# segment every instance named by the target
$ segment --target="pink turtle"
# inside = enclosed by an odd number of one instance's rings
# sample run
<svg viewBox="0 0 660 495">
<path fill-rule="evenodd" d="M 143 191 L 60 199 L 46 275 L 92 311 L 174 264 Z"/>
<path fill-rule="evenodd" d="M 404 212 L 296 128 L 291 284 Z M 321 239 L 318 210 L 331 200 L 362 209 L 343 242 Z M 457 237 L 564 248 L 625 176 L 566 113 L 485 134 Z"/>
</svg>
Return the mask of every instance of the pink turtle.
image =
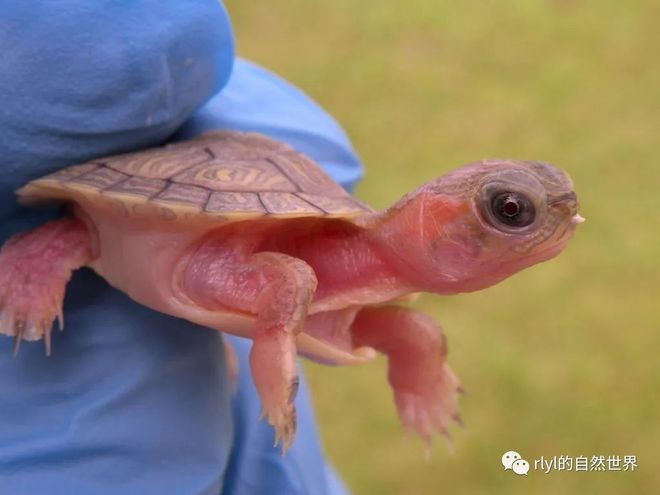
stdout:
<svg viewBox="0 0 660 495">
<path fill-rule="evenodd" d="M 408 295 L 421 291 L 447 295 L 486 288 L 527 267 L 560 254 L 580 221 L 577 199 L 568 176 L 548 163 L 507 160 L 484 160 L 453 171 L 412 191 L 385 212 L 377 212 L 351 197 L 308 158 L 282 143 L 255 133 L 211 132 L 190 141 L 123 155 L 101 158 L 34 180 L 17 192 L 23 202 L 63 201 L 71 205 L 70 215 L 9 239 L 0 250 L 0 331 L 21 341 L 44 339 L 49 353 L 52 324 L 61 314 L 64 291 L 73 271 L 86 265 L 143 306 L 208 327 L 253 339 L 250 366 L 265 412 L 286 450 L 295 436 L 296 353 L 327 364 L 356 364 L 370 361 L 378 350 L 389 358 L 389 378 L 401 422 L 428 441 L 434 433 L 446 434 L 451 420 L 459 421 L 457 399 L 460 385 L 446 362 L 447 347 L 440 327 L 424 314 L 396 305 Z"/>
</svg>

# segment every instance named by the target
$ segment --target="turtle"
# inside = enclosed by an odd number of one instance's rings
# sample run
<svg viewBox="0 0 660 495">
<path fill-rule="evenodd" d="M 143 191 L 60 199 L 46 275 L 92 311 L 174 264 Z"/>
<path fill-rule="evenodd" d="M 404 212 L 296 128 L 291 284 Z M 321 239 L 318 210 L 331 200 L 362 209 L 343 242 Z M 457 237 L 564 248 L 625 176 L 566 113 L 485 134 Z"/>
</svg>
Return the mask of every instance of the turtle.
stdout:
<svg viewBox="0 0 660 495">
<path fill-rule="evenodd" d="M 421 292 L 447 295 L 484 289 L 525 268 L 559 255 L 582 219 L 572 181 L 566 173 L 546 162 L 499 159 L 480 160 L 429 181 L 381 212 L 352 197 L 315 162 L 287 144 L 258 133 L 218 130 L 191 139 L 145 150 L 100 158 L 68 167 L 29 182 L 17 191 L 19 201 L 28 205 L 65 203 L 64 216 L 9 239 L 0 250 L 0 332 L 16 338 L 15 352 L 22 340 L 44 340 L 47 354 L 51 349 L 51 328 L 58 319 L 61 327 L 64 290 L 74 270 L 87 266 L 140 305 L 223 332 L 251 338 L 250 369 L 266 415 L 285 451 L 295 437 L 296 355 L 333 366 L 368 363 L 380 352 L 388 357 L 388 375 L 400 421 L 428 442 L 436 435 L 449 435 L 449 427 L 460 420 L 458 400 L 462 387 L 447 362 L 447 344 L 442 329 L 432 318 L 403 304 L 408 296 Z"/>
</svg>

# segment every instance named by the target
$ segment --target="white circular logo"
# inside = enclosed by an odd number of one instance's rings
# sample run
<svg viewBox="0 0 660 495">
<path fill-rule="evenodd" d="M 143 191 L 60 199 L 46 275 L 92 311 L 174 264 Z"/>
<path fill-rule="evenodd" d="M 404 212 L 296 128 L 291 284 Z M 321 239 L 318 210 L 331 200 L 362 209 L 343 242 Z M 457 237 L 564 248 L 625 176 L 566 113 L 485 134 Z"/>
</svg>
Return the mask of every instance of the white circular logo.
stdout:
<svg viewBox="0 0 660 495">
<path fill-rule="evenodd" d="M 522 459 L 517 459 L 512 465 L 512 471 L 518 475 L 527 475 L 527 472 L 528 474 L 530 468 L 529 464 L 526 460 Z"/>
</svg>

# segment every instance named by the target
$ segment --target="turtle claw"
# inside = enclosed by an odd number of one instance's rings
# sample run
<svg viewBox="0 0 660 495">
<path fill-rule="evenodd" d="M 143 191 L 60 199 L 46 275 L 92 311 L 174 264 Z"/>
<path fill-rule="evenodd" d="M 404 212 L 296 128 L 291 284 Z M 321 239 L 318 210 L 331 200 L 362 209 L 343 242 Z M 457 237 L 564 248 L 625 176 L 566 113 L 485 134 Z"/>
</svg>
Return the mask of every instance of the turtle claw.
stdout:
<svg viewBox="0 0 660 495">
<path fill-rule="evenodd" d="M 465 429 L 466 427 L 465 422 L 464 422 L 460 413 L 455 413 L 455 414 L 451 416 L 455 423 L 457 423 L 460 427 Z"/>
<path fill-rule="evenodd" d="M 64 329 L 64 318 L 62 309 L 60 306 L 57 316 L 58 327 L 60 331 L 63 331 Z M 50 336 L 49 334 L 49 338 L 50 340 Z M 49 333 L 50 335 L 50 330 Z"/>
<path fill-rule="evenodd" d="M 44 340 L 45 350 L 46 356 L 50 356 L 51 352 L 51 328 L 46 328 L 48 329 L 44 329 Z"/>
<path fill-rule="evenodd" d="M 297 423 L 296 409 L 293 405 L 289 404 L 280 411 L 267 415 L 269 424 L 273 426 L 275 430 L 275 436 L 274 447 L 277 447 L 281 442 L 282 448 L 282 455 L 285 455 L 295 438 Z"/>
<path fill-rule="evenodd" d="M 15 340 L 13 351 L 13 355 L 16 356 L 18 353 L 25 329 L 26 324 L 25 320 L 21 319 L 15 319 L 13 325 Z"/>
</svg>

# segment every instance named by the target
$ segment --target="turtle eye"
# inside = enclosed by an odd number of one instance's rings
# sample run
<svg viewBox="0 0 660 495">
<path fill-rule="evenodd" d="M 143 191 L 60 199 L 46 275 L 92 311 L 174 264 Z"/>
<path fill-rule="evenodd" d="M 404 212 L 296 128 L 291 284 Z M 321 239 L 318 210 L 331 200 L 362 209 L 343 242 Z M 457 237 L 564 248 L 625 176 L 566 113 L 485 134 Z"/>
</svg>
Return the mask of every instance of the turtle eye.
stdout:
<svg viewBox="0 0 660 495">
<path fill-rule="evenodd" d="M 495 220 L 509 227 L 520 228 L 525 227 L 533 223 L 535 216 L 535 208 L 533 202 L 526 196 L 518 192 L 505 191 L 494 195 L 490 202 L 490 210 Z"/>
<path fill-rule="evenodd" d="M 515 168 L 497 171 L 484 177 L 474 199 L 476 209 L 482 221 L 501 233 L 517 235 L 530 235 L 543 225 L 547 215 L 547 199 L 544 187 L 535 176 L 524 170 Z"/>
</svg>

